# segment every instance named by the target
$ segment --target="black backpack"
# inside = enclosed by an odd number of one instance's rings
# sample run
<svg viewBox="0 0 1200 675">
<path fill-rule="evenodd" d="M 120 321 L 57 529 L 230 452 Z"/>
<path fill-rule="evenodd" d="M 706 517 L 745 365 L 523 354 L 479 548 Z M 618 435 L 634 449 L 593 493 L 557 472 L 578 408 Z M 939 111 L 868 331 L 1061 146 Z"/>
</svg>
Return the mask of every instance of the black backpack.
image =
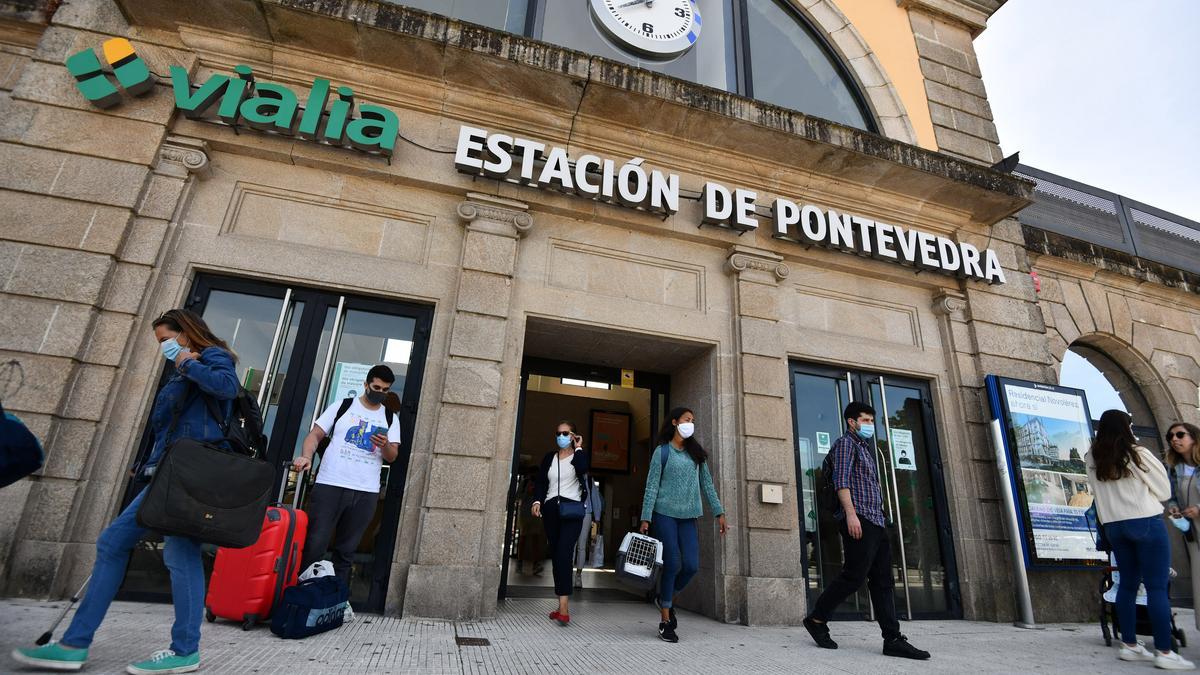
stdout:
<svg viewBox="0 0 1200 675">
<path fill-rule="evenodd" d="M 216 419 L 221 420 L 221 428 L 226 440 L 234 452 L 257 457 L 264 457 L 267 449 L 267 438 L 265 434 L 261 410 L 255 396 L 245 388 L 239 387 L 238 393 L 231 403 L 231 412 L 228 418 L 222 415 L 218 403 L 210 396 L 201 395 L 211 415 Z"/>
<path fill-rule="evenodd" d="M 819 508 L 827 510 L 830 514 L 834 514 L 842 507 L 837 494 L 838 491 L 834 482 L 834 449 L 830 449 L 824 459 L 821 466 L 821 474 L 817 480 L 817 500 Z M 850 462 L 855 461 L 852 453 Z"/>
<path fill-rule="evenodd" d="M 324 436 L 317 446 L 317 454 L 322 457 L 330 442 L 338 421 L 344 416 L 351 406 L 355 397 L 349 397 L 342 400 L 334 419 L 332 423 Z M 385 407 L 384 411 L 388 429 L 393 425 L 394 413 Z"/>
</svg>

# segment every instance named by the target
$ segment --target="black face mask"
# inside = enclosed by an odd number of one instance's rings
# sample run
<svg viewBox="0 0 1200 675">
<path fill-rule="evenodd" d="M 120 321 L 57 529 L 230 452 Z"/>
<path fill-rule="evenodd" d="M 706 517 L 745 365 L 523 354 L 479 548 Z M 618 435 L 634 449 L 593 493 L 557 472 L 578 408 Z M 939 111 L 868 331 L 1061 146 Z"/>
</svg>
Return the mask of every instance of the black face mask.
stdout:
<svg viewBox="0 0 1200 675">
<path fill-rule="evenodd" d="M 365 394 L 366 398 L 371 404 L 376 405 L 382 404 L 386 400 L 387 392 L 380 392 L 372 390 L 367 390 Z"/>
</svg>

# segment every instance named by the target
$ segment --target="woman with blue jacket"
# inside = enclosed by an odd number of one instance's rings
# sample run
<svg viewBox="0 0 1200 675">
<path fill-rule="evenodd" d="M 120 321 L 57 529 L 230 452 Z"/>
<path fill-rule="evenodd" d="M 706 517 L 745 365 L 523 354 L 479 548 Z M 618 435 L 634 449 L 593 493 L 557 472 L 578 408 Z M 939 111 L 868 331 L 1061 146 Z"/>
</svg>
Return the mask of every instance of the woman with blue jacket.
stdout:
<svg viewBox="0 0 1200 675">
<path fill-rule="evenodd" d="M 658 445 L 650 460 L 642 510 L 640 531 L 644 534 L 653 526 L 655 537 L 663 542 L 663 568 L 656 602 L 660 609 L 659 638 L 667 642 L 678 642 L 676 631 L 678 623 L 673 607 L 673 596 L 685 588 L 699 568 L 699 547 L 697 521 L 703 514 L 701 492 L 716 516 L 720 534 L 724 535 L 729 529 L 707 463 L 708 454 L 694 436 L 694 413 L 689 409 L 680 407 L 671 411 L 658 436 Z"/>
<path fill-rule="evenodd" d="M 155 441 L 149 459 L 135 473 L 145 486 L 170 444 L 181 437 L 214 443 L 223 439 L 222 422 L 211 415 L 205 396 L 215 401 L 226 419 L 240 387 L 235 367 L 235 357 L 225 342 L 213 334 L 200 316 L 188 310 L 176 309 L 165 312 L 151 324 L 163 355 L 173 366 L 173 374 L 157 394 L 149 420 Z M 101 534 L 96 544 L 96 558 L 85 596 L 61 641 L 36 648 L 20 648 L 13 652 L 14 659 L 25 665 L 56 671 L 81 669 L 86 662 L 91 642 L 123 580 L 131 551 L 147 531 L 136 523 L 136 515 L 146 493 L 145 487 Z M 163 558 L 170 574 L 175 615 L 170 648 L 155 653 L 149 660 L 129 665 L 126 672 L 136 675 L 156 673 L 182 673 L 198 670 L 200 630 L 204 609 L 205 583 L 200 543 L 187 537 L 166 536 Z"/>
<path fill-rule="evenodd" d="M 569 625 L 569 597 L 572 593 L 572 564 L 575 545 L 585 518 L 583 504 L 588 500 L 589 488 L 587 475 L 589 468 L 589 457 L 582 447 L 582 439 L 576 432 L 574 424 L 566 419 L 558 423 L 555 436 L 557 448 L 546 453 L 535 476 L 535 500 L 532 506 L 532 514 L 543 519 L 544 527 L 550 547 L 555 593 L 559 601 L 557 610 L 550 612 L 549 618 L 564 626 Z"/>
</svg>

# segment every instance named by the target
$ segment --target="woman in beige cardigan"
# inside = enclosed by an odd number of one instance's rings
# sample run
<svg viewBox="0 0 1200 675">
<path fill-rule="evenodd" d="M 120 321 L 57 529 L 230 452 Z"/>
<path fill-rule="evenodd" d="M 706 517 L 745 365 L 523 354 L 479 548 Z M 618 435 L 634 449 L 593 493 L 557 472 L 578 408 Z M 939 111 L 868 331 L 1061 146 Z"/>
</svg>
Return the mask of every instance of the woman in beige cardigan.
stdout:
<svg viewBox="0 0 1200 675">
<path fill-rule="evenodd" d="M 1165 438 L 1168 448 L 1165 459 L 1172 481 L 1172 498 L 1168 505 L 1170 516 L 1186 518 L 1190 523 L 1190 530 L 1184 537 L 1189 560 L 1196 616 L 1196 627 L 1200 630 L 1200 542 L 1200 460 L 1200 429 L 1193 424 L 1180 422 L 1172 425 L 1168 430 Z"/>
</svg>

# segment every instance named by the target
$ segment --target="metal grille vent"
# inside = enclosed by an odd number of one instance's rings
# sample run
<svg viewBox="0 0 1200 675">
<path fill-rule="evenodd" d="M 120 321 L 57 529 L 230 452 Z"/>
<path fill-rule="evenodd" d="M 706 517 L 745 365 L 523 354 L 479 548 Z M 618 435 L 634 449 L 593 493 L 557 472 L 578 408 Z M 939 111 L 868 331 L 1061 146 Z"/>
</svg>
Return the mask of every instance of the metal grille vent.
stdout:
<svg viewBox="0 0 1200 675">
<path fill-rule="evenodd" d="M 1015 175 L 1035 182 L 1035 192 L 1041 193 L 1113 215 L 1117 215 L 1117 209 L 1112 200 L 1061 185 L 1023 173 L 1015 170 Z"/>
<path fill-rule="evenodd" d="M 1200 231 L 1179 223 L 1174 222 L 1132 207 L 1130 211 L 1135 222 L 1141 225 L 1165 232 L 1196 243 L 1200 243 Z"/>
<path fill-rule="evenodd" d="M 485 638 L 456 636 L 455 640 L 458 647 L 486 647 L 491 646 L 489 640 Z"/>
</svg>

